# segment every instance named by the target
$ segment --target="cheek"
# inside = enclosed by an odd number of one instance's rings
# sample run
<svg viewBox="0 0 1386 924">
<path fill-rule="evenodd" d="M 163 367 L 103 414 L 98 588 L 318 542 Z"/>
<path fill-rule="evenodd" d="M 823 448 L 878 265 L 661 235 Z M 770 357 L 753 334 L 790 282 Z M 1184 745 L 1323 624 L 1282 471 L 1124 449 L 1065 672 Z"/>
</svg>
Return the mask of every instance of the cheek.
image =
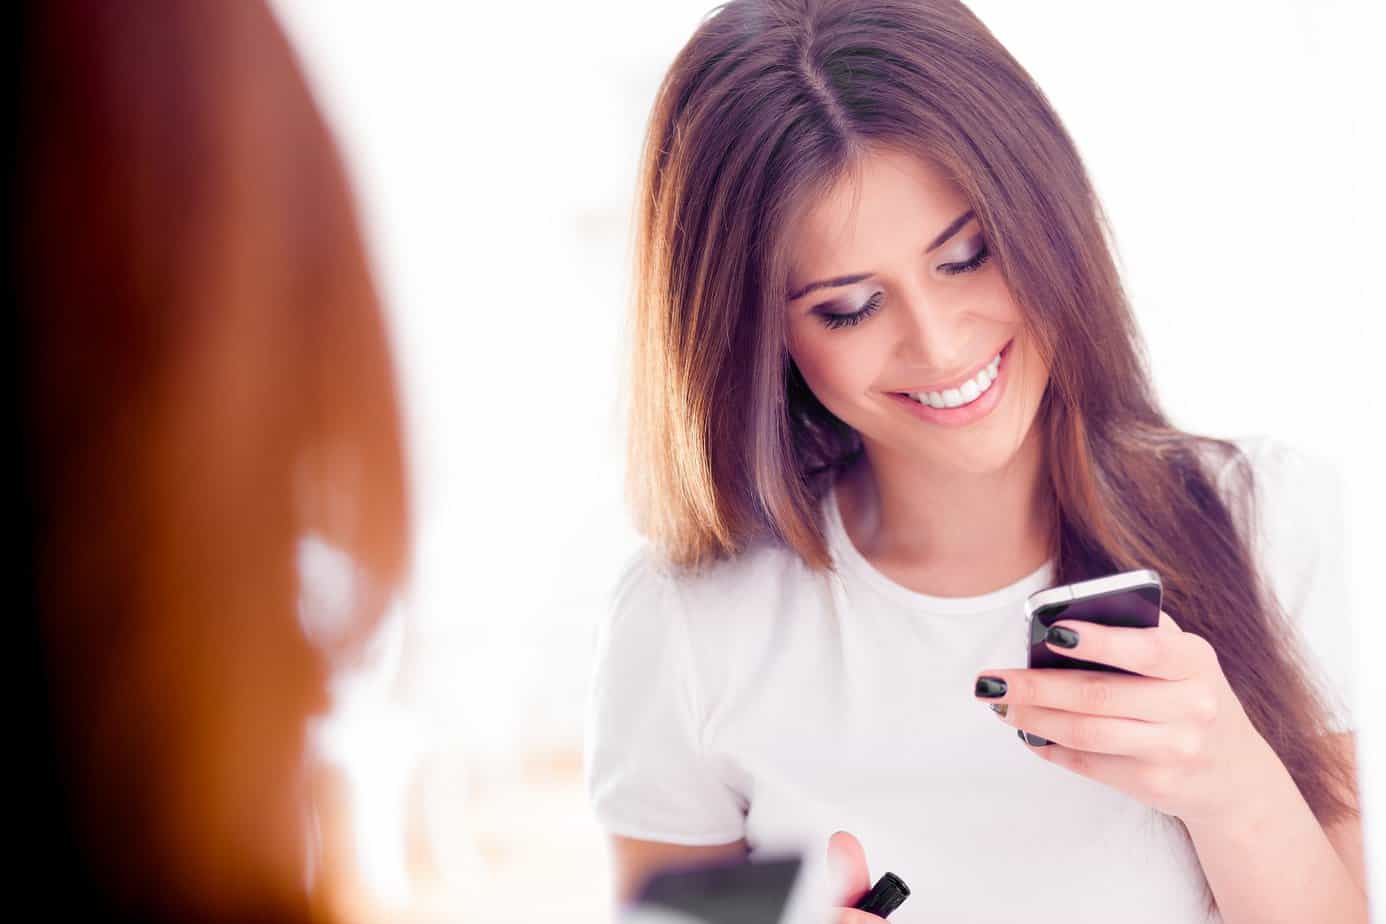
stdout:
<svg viewBox="0 0 1386 924">
<path fill-rule="evenodd" d="M 869 390 L 878 366 L 873 361 L 869 338 L 863 330 L 848 331 L 844 330 L 802 337 L 794 358 L 806 382 L 816 395 L 828 405 L 834 396 L 840 400 L 851 400 Z"/>
<path fill-rule="evenodd" d="M 1025 364 L 1025 379 L 1037 387 L 1048 381 L 1049 371 L 1042 357 L 1031 340 L 1027 338 L 1025 348 L 1024 360 Z"/>
</svg>

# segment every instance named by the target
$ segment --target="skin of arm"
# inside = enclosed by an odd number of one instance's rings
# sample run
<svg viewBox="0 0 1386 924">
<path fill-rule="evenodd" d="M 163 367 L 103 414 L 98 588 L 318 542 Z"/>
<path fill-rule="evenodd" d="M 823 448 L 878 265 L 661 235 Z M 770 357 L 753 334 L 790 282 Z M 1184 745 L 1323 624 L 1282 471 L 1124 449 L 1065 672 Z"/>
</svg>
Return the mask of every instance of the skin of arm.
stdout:
<svg viewBox="0 0 1386 924">
<path fill-rule="evenodd" d="M 1324 826 L 1325 832 L 1359 887 L 1366 891 L 1366 878 L 1362 824 L 1359 815 Z M 1337 733 L 1329 736 L 1344 754 L 1352 768 L 1354 780 L 1358 779 L 1357 769 L 1355 733 Z M 1354 805 L 1359 805 L 1354 792 L 1351 799 Z"/>
<path fill-rule="evenodd" d="M 1257 793 L 1261 797 L 1244 803 L 1244 810 L 1213 823 L 1192 822 L 1188 824 L 1201 864 L 1227 924 L 1292 924 L 1369 924 L 1360 818 L 1349 818 L 1330 826 L 1321 826 L 1282 763 L 1271 752 L 1263 782 L 1246 786 L 1246 793 Z M 1349 733 L 1333 735 L 1339 746 L 1355 756 L 1355 734 Z"/>
<path fill-rule="evenodd" d="M 1059 651 L 1122 668 L 1137 676 L 1111 676 L 1080 670 L 1005 669 L 978 680 L 977 694 L 1009 705 L 1000 720 L 1017 727 L 1036 756 L 1118 789 L 1185 823 L 1223 918 L 1229 924 L 1368 922 L 1359 820 L 1350 816 L 1326 828 L 1319 823 L 1279 756 L 1253 726 L 1222 671 L 1215 650 L 1198 635 L 1185 632 L 1162 610 L 1157 627 L 1112 627 L 1066 619 L 1054 623 L 1046 642 Z M 1355 736 L 1347 732 L 1331 738 L 1352 766 L 1355 780 Z M 1349 805 L 1357 804 L 1354 790 L 1342 794 Z"/>
</svg>

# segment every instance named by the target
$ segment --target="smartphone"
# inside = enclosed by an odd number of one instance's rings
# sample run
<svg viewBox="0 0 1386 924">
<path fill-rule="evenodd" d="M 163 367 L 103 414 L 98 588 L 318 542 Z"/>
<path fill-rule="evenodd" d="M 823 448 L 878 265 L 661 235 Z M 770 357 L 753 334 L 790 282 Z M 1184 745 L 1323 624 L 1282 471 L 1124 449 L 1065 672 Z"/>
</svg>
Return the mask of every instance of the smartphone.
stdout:
<svg viewBox="0 0 1386 924">
<path fill-rule="evenodd" d="M 633 903 L 625 908 L 619 918 L 620 924 L 775 924 L 783 919 L 803 864 L 801 856 L 793 852 L 758 860 L 722 861 L 661 870 L 651 875 L 640 890 Z"/>
<path fill-rule="evenodd" d="M 1151 628 L 1158 626 L 1162 595 L 1160 576 L 1152 569 L 1139 569 L 1037 591 L 1027 598 L 1025 615 L 1028 635 L 1028 668 L 1077 668 L 1128 674 L 1135 673 L 1115 666 L 1067 656 L 1056 651 L 1044 642 L 1049 625 L 1061 619 L 1083 620 L 1111 626 Z"/>
</svg>

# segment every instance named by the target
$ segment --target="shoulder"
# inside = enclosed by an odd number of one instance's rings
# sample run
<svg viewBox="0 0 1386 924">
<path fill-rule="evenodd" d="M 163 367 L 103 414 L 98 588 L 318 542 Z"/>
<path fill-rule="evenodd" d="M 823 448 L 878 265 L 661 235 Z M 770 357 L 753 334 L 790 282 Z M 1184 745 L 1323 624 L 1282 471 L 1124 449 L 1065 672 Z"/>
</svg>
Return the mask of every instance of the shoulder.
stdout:
<svg viewBox="0 0 1386 924">
<path fill-rule="evenodd" d="M 1341 488 L 1339 467 L 1335 460 L 1302 444 L 1266 434 L 1253 434 L 1230 438 L 1241 453 L 1223 459 L 1214 465 L 1217 487 L 1233 511 L 1240 525 L 1254 530 L 1254 535 L 1264 541 L 1279 539 L 1282 543 L 1307 526 L 1337 515 L 1341 506 Z"/>
<path fill-rule="evenodd" d="M 1347 528 L 1343 463 L 1320 451 L 1266 435 L 1238 439 L 1245 453 L 1252 483 L 1239 503 L 1251 498 L 1251 550 L 1263 578 L 1297 636 L 1293 647 L 1326 696 L 1330 731 L 1348 731 L 1355 727 L 1355 652 L 1352 597 L 1347 572 Z M 1229 485 L 1241 479 L 1226 478 Z"/>
<path fill-rule="evenodd" d="M 640 612 L 640 617 L 682 623 L 681 632 L 728 641 L 728 632 L 743 637 L 757 625 L 769 625 L 776 613 L 803 605 L 805 593 L 817 593 L 815 575 L 790 547 L 762 539 L 748 546 L 739 554 L 704 565 L 696 571 L 677 568 L 661 556 L 648 542 L 628 554 L 612 587 L 608 609 L 613 619 L 620 619 L 623 613 Z"/>
<path fill-rule="evenodd" d="M 680 568 L 661 556 L 648 541 L 628 554 L 621 564 L 612 591 L 614 595 L 657 588 L 672 589 L 681 594 L 708 595 L 737 594 L 761 585 L 767 578 L 776 579 L 792 577 L 801 571 L 809 573 L 797 555 L 784 544 L 761 539 L 750 544 L 738 554 L 708 563 L 696 570 Z"/>
<path fill-rule="evenodd" d="M 1293 621 L 1314 625 L 1322 620 L 1315 610 L 1325 606 L 1347 612 L 1349 607 L 1341 597 L 1346 593 L 1345 556 L 1347 543 L 1343 480 L 1340 463 L 1325 454 L 1297 443 L 1263 434 L 1235 439 L 1245 458 L 1244 464 L 1234 458 L 1227 463 L 1218 481 L 1259 569 Z"/>
<path fill-rule="evenodd" d="M 629 696 L 641 699 L 671 676 L 681 675 L 688 685 L 690 706 L 701 716 L 716 708 L 729 684 L 783 637 L 785 624 L 802 620 L 813 601 L 802 595 L 809 571 L 791 551 L 763 543 L 749 547 L 739 555 L 707 565 L 695 573 L 675 568 L 647 542 L 629 554 L 621 565 L 594 634 L 597 687 L 607 700 Z"/>
<path fill-rule="evenodd" d="M 1328 461 L 1321 454 L 1299 443 L 1268 434 L 1258 433 L 1232 437 L 1228 440 L 1237 446 L 1257 470 L 1266 470 L 1275 473 L 1288 468 Z"/>
</svg>

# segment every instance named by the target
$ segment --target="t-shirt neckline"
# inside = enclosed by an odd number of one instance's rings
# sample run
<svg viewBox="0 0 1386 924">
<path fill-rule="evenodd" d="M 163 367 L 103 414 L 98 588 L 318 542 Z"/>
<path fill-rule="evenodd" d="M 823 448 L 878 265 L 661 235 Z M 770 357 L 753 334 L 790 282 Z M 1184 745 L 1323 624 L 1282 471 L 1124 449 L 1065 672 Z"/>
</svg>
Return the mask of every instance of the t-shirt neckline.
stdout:
<svg viewBox="0 0 1386 924">
<path fill-rule="evenodd" d="M 888 577 L 868 561 L 854 545 L 845 528 L 837 501 L 837 486 L 834 482 L 826 492 L 825 501 L 829 545 L 838 566 L 850 572 L 883 596 L 904 607 L 933 614 L 950 615 L 972 614 L 1002 608 L 1012 603 L 1018 604 L 1031 593 L 1049 586 L 1053 575 L 1053 559 L 1049 559 L 1036 570 L 1005 587 L 979 595 L 960 597 L 946 597 L 927 594 L 900 585 Z"/>
</svg>

